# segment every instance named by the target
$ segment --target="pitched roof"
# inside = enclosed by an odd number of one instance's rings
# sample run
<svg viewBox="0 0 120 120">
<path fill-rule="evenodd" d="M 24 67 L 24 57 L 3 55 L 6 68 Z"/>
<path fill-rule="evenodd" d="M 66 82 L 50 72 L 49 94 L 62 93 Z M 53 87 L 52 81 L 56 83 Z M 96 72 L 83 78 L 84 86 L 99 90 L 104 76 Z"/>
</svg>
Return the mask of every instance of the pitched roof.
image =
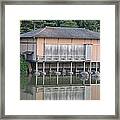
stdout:
<svg viewBox="0 0 120 120">
<path fill-rule="evenodd" d="M 100 39 L 100 33 L 98 32 L 94 32 L 87 29 L 81 28 L 76 28 L 60 27 L 44 27 L 46 28 L 41 28 L 37 30 L 30 32 L 25 33 L 20 35 L 21 39 L 23 37 L 39 37 L 54 38 L 77 38 L 92 39 Z"/>
<path fill-rule="evenodd" d="M 43 28 L 39 28 L 39 29 L 29 32 L 28 32 L 21 34 L 20 35 L 21 39 L 23 37 L 35 37 L 35 35 L 39 33 Z"/>
</svg>

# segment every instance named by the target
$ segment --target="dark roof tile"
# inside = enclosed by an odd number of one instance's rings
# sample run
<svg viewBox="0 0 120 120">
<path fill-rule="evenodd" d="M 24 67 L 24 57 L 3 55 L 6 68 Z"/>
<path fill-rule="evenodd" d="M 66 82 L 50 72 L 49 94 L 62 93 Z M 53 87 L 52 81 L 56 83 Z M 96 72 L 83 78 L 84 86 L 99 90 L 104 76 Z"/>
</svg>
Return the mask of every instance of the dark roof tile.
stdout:
<svg viewBox="0 0 120 120">
<path fill-rule="evenodd" d="M 21 39 L 23 37 L 27 38 L 25 37 L 33 37 L 37 35 L 35 34 L 37 34 L 44 28 L 39 28 L 39 29 L 29 32 L 28 32 L 21 34 L 20 35 Z"/>
<path fill-rule="evenodd" d="M 100 39 L 100 33 L 98 32 L 94 32 L 87 29 L 81 28 L 76 28 L 60 27 L 44 27 L 46 28 L 39 29 L 35 31 L 30 32 L 22 34 L 21 33 L 21 37 L 40 37 L 55 38 L 76 38 L 91 39 Z"/>
</svg>

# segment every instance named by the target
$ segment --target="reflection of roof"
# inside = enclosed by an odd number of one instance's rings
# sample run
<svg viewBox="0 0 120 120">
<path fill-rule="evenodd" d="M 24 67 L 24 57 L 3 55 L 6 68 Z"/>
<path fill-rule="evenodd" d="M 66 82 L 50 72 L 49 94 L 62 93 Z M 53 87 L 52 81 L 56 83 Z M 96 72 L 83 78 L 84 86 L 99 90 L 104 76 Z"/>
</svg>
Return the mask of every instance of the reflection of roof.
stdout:
<svg viewBox="0 0 120 120">
<path fill-rule="evenodd" d="M 44 27 L 46 28 L 41 28 L 37 30 L 30 32 L 25 33 L 20 35 L 21 39 L 23 37 L 39 37 L 54 38 L 77 38 L 92 39 L 100 39 L 100 33 L 98 32 L 94 32 L 87 29 L 81 28 L 76 28 L 60 27 Z"/>
</svg>

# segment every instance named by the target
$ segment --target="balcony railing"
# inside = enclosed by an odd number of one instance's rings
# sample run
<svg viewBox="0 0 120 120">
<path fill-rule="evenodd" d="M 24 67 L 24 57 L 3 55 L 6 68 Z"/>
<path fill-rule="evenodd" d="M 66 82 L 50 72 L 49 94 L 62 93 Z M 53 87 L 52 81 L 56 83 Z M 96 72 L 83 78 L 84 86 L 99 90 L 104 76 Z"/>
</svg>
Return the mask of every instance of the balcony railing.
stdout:
<svg viewBox="0 0 120 120">
<path fill-rule="evenodd" d="M 53 56 L 48 55 L 46 56 L 37 56 L 39 62 L 40 61 L 76 61 L 85 60 L 85 55 L 78 55 L 80 56 L 76 55 L 59 55 L 61 56 L 57 55 L 55 56 L 51 55 Z"/>
</svg>

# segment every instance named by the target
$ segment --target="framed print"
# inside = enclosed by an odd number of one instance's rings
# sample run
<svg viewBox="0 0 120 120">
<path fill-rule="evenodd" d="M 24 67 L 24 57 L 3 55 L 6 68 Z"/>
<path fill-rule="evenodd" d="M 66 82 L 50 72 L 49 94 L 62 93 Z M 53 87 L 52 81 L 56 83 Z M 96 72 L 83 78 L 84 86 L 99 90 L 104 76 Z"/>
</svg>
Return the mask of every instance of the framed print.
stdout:
<svg viewBox="0 0 120 120">
<path fill-rule="evenodd" d="M 94 2 L 80 1 L 40 1 L 32 2 L 34 1 L 22 2 L 4 2 L 2 4 L 2 12 L 1 16 L 2 20 L 2 33 L 1 50 L 2 54 L 1 59 L 2 64 L 1 69 L 1 97 L 1 118 L 24 119 L 51 119 L 56 118 L 79 119 L 92 118 L 90 119 L 103 118 L 112 118 L 119 119 L 118 115 L 119 113 L 119 99 L 118 95 L 119 81 L 119 59 L 118 55 L 119 51 L 119 2 L 105 1 Z"/>
</svg>

